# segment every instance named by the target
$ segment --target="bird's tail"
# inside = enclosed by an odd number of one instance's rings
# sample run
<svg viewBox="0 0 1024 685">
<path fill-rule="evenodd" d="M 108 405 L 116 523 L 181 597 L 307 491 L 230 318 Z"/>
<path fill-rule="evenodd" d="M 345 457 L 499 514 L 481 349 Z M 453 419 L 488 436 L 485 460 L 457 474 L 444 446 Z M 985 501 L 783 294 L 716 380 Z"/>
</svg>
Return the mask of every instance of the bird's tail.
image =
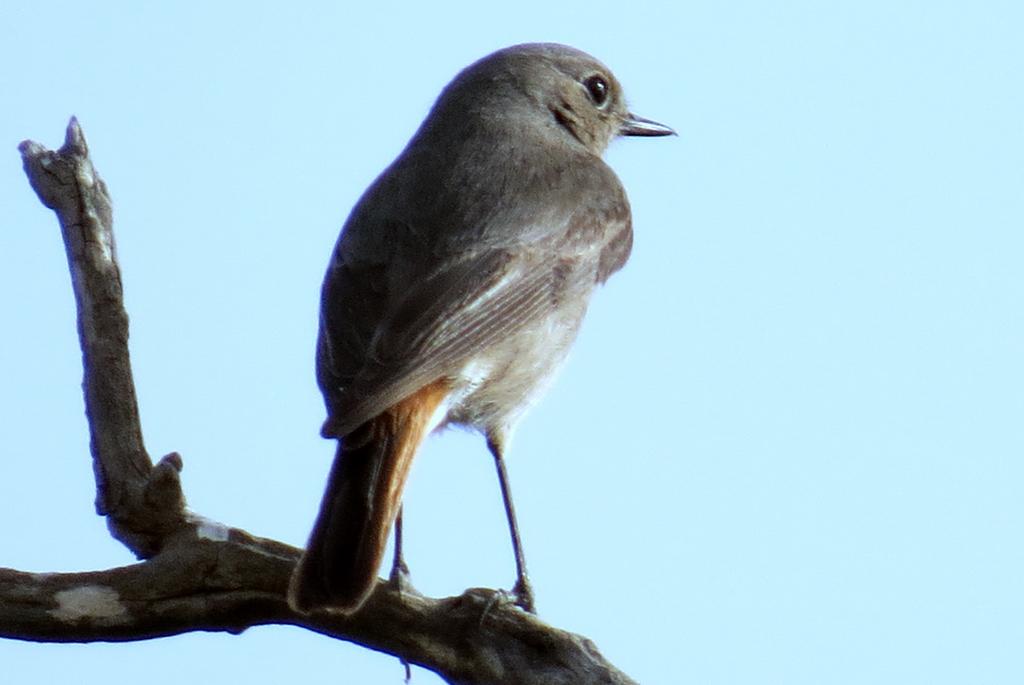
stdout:
<svg viewBox="0 0 1024 685">
<path fill-rule="evenodd" d="M 426 387 L 360 426 L 340 440 L 316 521 L 305 552 L 291 578 L 288 595 L 289 604 L 298 611 L 326 609 L 349 613 L 358 610 L 373 590 L 390 531 L 401 505 L 402 494 L 412 461 L 430 426 L 431 419 L 448 392 L 447 382 L 439 381 Z"/>
</svg>

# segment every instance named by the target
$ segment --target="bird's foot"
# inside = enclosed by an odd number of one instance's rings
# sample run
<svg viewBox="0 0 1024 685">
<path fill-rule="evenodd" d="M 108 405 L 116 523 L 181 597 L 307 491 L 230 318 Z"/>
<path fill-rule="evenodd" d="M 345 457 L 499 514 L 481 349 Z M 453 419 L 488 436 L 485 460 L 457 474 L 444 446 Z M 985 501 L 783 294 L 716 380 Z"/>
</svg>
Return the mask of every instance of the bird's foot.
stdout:
<svg viewBox="0 0 1024 685">
<path fill-rule="evenodd" d="M 389 587 L 397 593 L 400 597 L 403 595 L 419 595 L 412 583 L 410 571 L 404 560 L 398 559 L 392 566 L 387 583 Z"/>
<path fill-rule="evenodd" d="M 511 592 L 513 603 L 529 613 L 536 615 L 535 602 L 532 586 L 525 575 L 519 577 Z"/>
<path fill-rule="evenodd" d="M 511 604 L 531 614 L 536 615 L 532 588 L 528 581 L 522 582 L 517 582 L 512 590 L 499 589 L 490 591 L 491 595 L 484 606 L 480 618 L 481 626 L 496 606 Z"/>
</svg>

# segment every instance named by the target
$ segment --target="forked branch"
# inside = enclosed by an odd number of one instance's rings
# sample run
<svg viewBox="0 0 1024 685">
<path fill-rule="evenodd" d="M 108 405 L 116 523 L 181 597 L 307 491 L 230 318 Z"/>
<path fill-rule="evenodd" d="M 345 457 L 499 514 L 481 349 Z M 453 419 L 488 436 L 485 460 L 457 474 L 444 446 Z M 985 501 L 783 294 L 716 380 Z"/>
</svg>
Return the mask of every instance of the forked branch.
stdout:
<svg viewBox="0 0 1024 685">
<path fill-rule="evenodd" d="M 188 511 L 180 484 L 181 457 L 174 452 L 153 465 L 145 449 L 128 352 L 128 325 L 112 227 L 111 202 L 106 188 L 93 167 L 80 125 L 72 118 L 63 147 L 53 152 L 29 140 L 20 145 L 26 175 L 43 203 L 56 212 L 63 234 L 76 302 L 84 371 L 84 391 L 96 482 L 96 511 L 107 518 L 109 531 L 143 561 L 129 566 L 85 573 L 35 574 L 0 568 L 0 637 L 45 642 L 133 641 L 199 630 L 239 633 L 255 625 L 291 624 L 388 653 L 434 671 L 452 683 L 624 684 L 634 682 L 605 660 L 589 640 L 547 625 L 519 609 L 493 589 L 471 589 L 456 598 L 432 599 L 407 591 L 399 593 L 381 581 L 365 607 L 350 618 L 327 614 L 306 615 L 292 611 L 284 599 L 288 581 L 300 550 L 207 520 Z"/>
</svg>

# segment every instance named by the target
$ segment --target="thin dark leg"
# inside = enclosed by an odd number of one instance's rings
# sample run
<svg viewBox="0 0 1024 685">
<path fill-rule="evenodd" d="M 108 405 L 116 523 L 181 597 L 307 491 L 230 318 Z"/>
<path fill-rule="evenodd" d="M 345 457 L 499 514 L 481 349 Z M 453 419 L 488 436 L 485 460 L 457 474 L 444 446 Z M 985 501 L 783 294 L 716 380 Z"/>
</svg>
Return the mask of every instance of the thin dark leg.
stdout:
<svg viewBox="0 0 1024 685">
<path fill-rule="evenodd" d="M 411 588 L 410 573 L 402 552 L 402 528 L 404 507 L 400 507 L 394 523 L 394 553 L 392 565 L 389 577 L 389 582 L 397 588 L 400 592 Z"/>
<path fill-rule="evenodd" d="M 400 597 L 403 592 L 408 592 L 411 588 L 410 572 L 402 553 L 403 517 L 404 506 L 400 506 L 394 524 L 394 552 L 391 571 L 389 577 L 389 582 L 398 592 Z M 408 684 L 411 680 L 411 668 L 409 662 L 402 657 L 398 658 L 404 669 L 404 683 Z"/>
<path fill-rule="evenodd" d="M 488 447 L 494 458 L 515 558 L 517 573 L 517 580 L 512 590 L 516 604 L 531 613 L 535 613 L 533 590 L 528 578 L 525 560 L 513 502 L 510 490 L 500 442 L 492 437 L 488 437 Z"/>
</svg>

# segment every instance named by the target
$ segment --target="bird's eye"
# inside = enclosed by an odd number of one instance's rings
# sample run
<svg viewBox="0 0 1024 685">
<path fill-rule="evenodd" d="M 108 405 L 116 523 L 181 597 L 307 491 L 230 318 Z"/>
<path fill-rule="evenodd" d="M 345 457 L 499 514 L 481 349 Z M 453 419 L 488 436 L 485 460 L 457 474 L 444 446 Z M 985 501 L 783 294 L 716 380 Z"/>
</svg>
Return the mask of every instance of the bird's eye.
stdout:
<svg viewBox="0 0 1024 685">
<path fill-rule="evenodd" d="M 600 108 L 606 105 L 608 101 L 609 89 L 608 83 L 602 76 L 594 75 L 585 80 L 584 84 L 594 105 Z"/>
</svg>

